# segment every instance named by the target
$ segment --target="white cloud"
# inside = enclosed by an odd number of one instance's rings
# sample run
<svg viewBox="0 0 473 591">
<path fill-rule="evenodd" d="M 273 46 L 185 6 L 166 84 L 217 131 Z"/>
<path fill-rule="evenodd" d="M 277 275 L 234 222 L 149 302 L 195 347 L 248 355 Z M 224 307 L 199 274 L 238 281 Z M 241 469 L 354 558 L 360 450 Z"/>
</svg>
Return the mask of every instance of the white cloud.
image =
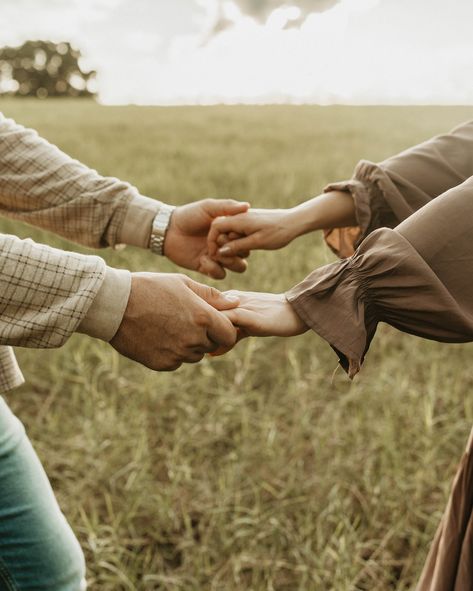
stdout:
<svg viewBox="0 0 473 591">
<path fill-rule="evenodd" d="M 0 15 L 0 44 L 17 44 L 28 38 L 50 38 L 54 40 L 70 40 L 82 50 L 87 66 L 98 69 L 100 95 L 104 102 L 170 103 L 179 102 L 260 102 L 289 100 L 295 102 L 471 102 L 473 98 L 471 82 L 473 46 L 470 30 L 473 19 L 473 1 L 457 0 L 454 6 L 440 0 L 341 0 L 330 10 L 309 15 L 301 24 L 298 20 L 302 8 L 323 4 L 309 0 L 293 0 L 261 21 L 251 18 L 236 8 L 235 0 L 181 0 L 3 0 Z M 213 38 L 208 38 L 221 6 L 227 7 L 225 15 L 234 24 Z M 285 28 L 292 22 L 298 22 L 298 28 Z M 239 0 L 240 8 L 250 3 Z"/>
</svg>

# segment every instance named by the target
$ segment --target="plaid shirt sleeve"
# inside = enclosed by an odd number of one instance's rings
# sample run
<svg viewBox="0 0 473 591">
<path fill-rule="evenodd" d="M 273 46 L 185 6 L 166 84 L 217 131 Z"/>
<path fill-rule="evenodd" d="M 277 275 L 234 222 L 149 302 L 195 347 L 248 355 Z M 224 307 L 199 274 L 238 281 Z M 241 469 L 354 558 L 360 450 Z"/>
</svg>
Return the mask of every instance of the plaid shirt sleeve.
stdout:
<svg viewBox="0 0 473 591">
<path fill-rule="evenodd" d="M 102 285 L 106 272 L 105 262 L 99 257 L 67 252 L 35 243 L 29 239 L 23 240 L 11 235 L 0 235 L 0 281 L 2 288 L 0 295 L 0 344 L 39 348 L 60 347 L 75 330 L 89 309 Z"/>
<path fill-rule="evenodd" d="M 70 157 L 42 138 L 33 130 L 25 128 L 0 114 L 0 215 L 20 220 L 51 231 L 78 243 L 95 248 L 111 246 L 122 242 L 146 247 L 153 217 L 159 209 L 160 202 L 141 195 L 132 185 L 111 177 L 102 177 L 98 173 Z M 136 238 L 137 232 L 141 236 L 137 245 Z"/>
<path fill-rule="evenodd" d="M 37 348 L 60 347 L 76 330 L 108 341 L 119 327 L 129 294 L 131 277 L 129 272 L 110 269 L 101 258 L 63 251 L 0 233 L 0 279 L 2 287 L 0 298 L 0 390 L 5 391 L 21 384 L 23 379 L 10 345 Z M 140 236 L 139 246 L 146 246 L 152 219 L 159 208 L 159 202 L 142 196 L 130 185 L 113 178 L 106 178 L 71 158 L 33 132 L 0 115 L 0 214 L 50 230 L 67 238 L 91 247 L 106 247 L 121 242 L 136 244 L 136 237 Z"/>
</svg>

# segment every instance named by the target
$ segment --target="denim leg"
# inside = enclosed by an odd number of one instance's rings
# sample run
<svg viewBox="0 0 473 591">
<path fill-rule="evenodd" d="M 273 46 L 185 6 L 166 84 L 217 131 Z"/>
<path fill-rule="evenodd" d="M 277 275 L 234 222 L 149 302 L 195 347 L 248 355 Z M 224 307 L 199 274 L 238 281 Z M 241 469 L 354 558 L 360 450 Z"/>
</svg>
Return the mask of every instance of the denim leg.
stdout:
<svg viewBox="0 0 473 591">
<path fill-rule="evenodd" d="M 84 558 L 78 542 L 59 507 L 45 472 L 26 434 L 23 426 L 0 396 L 0 591 L 82 591 L 85 587 L 85 567 Z"/>
</svg>

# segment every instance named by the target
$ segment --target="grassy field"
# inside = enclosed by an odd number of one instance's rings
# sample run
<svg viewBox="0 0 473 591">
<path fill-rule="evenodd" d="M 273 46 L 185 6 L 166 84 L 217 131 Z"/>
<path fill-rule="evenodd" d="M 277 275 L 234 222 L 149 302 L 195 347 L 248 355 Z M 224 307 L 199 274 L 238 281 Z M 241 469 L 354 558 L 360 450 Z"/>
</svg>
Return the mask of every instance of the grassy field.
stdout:
<svg viewBox="0 0 473 591">
<path fill-rule="evenodd" d="M 446 501 L 450 484 L 473 420 L 471 345 L 445 345 L 418 340 L 381 326 L 363 370 L 352 384 L 336 366 L 336 358 L 328 345 L 312 333 L 293 340 L 247 340 L 225 357 L 182 368 L 174 374 L 155 374 L 120 357 L 105 344 L 77 334 L 59 351 L 17 350 L 28 384 L 6 396 L 13 409 L 23 420 L 52 481 L 62 507 L 78 535 L 87 559 L 91 591 L 245 591 L 405 591 L 413 588 Z M 133 182 L 143 193 L 176 204 L 211 196 L 245 198 L 255 206 L 289 206 L 320 192 L 326 182 L 347 178 L 360 158 L 379 160 L 473 116 L 473 108 L 227 107 L 199 108 L 106 108 L 86 102 L 2 102 L 0 110 L 39 131 L 70 154 L 102 172 Z M 274 291 L 286 290 L 315 267 L 333 259 L 318 235 L 303 237 L 279 253 L 254 253 L 246 276 L 229 276 L 219 287 Z M 121 252 L 102 251 L 109 264 L 136 270 L 174 271 L 172 264 L 131 248 Z M 26 226 L 3 220 L 0 229 L 71 249 L 86 250 Z"/>
</svg>

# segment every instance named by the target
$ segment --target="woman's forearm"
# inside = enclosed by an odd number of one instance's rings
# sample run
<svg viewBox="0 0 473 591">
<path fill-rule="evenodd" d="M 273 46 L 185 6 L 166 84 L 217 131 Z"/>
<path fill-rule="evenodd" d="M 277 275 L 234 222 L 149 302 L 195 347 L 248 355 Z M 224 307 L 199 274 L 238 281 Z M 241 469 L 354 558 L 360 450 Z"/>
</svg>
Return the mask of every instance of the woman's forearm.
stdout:
<svg viewBox="0 0 473 591">
<path fill-rule="evenodd" d="M 328 229 L 340 227 L 355 226 L 357 225 L 354 200 L 349 192 L 339 191 L 330 191 L 304 202 L 288 211 L 287 220 L 298 236 L 317 230 Z"/>
</svg>

